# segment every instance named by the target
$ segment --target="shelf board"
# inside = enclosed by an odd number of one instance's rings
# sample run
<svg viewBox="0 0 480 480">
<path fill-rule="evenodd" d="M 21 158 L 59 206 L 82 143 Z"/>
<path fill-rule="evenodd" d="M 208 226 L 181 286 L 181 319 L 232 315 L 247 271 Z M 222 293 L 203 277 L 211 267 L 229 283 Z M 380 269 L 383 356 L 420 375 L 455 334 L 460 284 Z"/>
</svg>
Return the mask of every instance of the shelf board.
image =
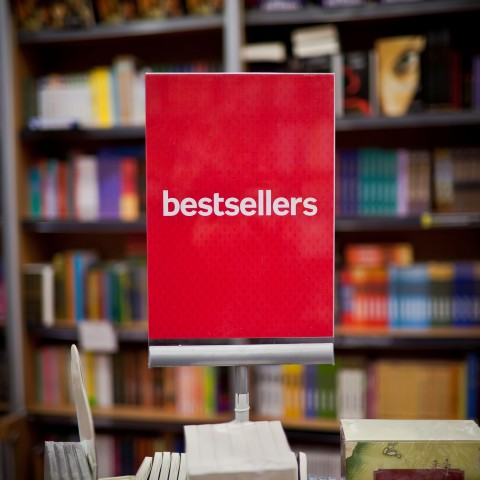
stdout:
<svg viewBox="0 0 480 480">
<path fill-rule="evenodd" d="M 401 117 L 344 117 L 336 119 L 335 132 L 351 132 L 360 131 L 414 128 L 457 127 L 480 124 L 480 111 L 452 111 L 450 112 L 422 112 L 409 114 Z M 145 130 L 144 126 L 101 128 L 84 128 L 76 126 L 71 128 L 59 129 L 32 129 L 25 127 L 21 132 L 21 139 L 27 142 L 68 141 L 120 141 L 143 142 L 145 138 Z"/>
<path fill-rule="evenodd" d="M 144 218 L 139 220 L 129 222 L 118 220 L 79 221 L 73 220 L 44 221 L 42 220 L 24 220 L 22 223 L 24 230 L 39 233 L 128 233 L 144 233 L 146 230 L 146 221 Z"/>
<path fill-rule="evenodd" d="M 182 427 L 189 424 L 219 423 L 232 421 L 234 415 L 233 411 L 226 413 L 209 416 L 187 416 L 178 414 L 174 412 L 149 407 L 131 406 L 116 406 L 110 408 L 92 407 L 92 414 L 95 426 L 101 428 L 123 428 L 127 426 L 142 428 L 149 425 L 152 430 L 158 430 L 158 424 Z M 28 408 L 28 413 L 30 417 L 39 422 L 47 424 L 52 423 L 71 425 L 77 425 L 75 408 L 69 405 L 55 406 L 33 405 Z M 313 432 L 324 432 L 338 434 L 339 430 L 339 421 L 335 419 L 280 419 L 285 430 L 297 430 Z M 252 416 L 251 420 L 257 421 L 264 420 L 279 420 L 275 418 Z"/>
<path fill-rule="evenodd" d="M 342 132 L 372 130 L 382 130 L 414 128 L 453 127 L 457 127 L 480 124 L 480 111 L 476 111 L 464 110 L 465 111 L 427 112 L 429 111 L 412 113 L 399 117 L 388 117 L 384 116 L 366 117 L 344 117 L 336 119 L 336 124 L 335 128 L 337 132 Z"/>
<path fill-rule="evenodd" d="M 480 213 L 431 213 L 425 212 L 424 214 L 409 216 L 360 216 L 348 217 L 340 216 L 335 218 L 335 232 L 370 231 L 407 230 L 450 229 L 475 228 L 480 228 Z"/>
<path fill-rule="evenodd" d="M 74 126 L 71 128 L 47 129 L 41 129 L 25 127 L 21 132 L 21 139 L 27 142 L 68 141 L 145 141 L 145 126 L 117 126 L 109 128 L 85 128 L 78 126 Z"/>
<path fill-rule="evenodd" d="M 447 229 L 480 228 L 480 213 L 461 213 L 449 214 L 425 213 L 421 215 L 401 217 L 397 216 L 362 216 L 348 217 L 340 216 L 335 219 L 335 231 L 339 233 L 346 232 L 381 231 L 421 230 L 438 229 Z M 28 219 L 21 221 L 25 231 L 41 233 L 146 233 L 146 220 L 144 218 L 136 221 L 128 222 L 117 220 L 82 221 L 72 220 L 38 220 Z"/>
<path fill-rule="evenodd" d="M 74 30 L 46 30 L 35 32 L 20 32 L 18 38 L 20 45 L 26 46 L 56 44 L 62 44 L 84 42 L 123 38 L 131 38 L 181 33 L 185 33 L 218 30 L 222 29 L 224 21 L 222 14 L 202 16 L 186 16 L 175 18 L 171 18 L 160 20 L 136 20 L 114 25 L 100 24 L 91 28 Z"/>
<path fill-rule="evenodd" d="M 28 331 L 34 338 L 52 341 L 62 341 L 75 342 L 79 339 L 76 327 L 51 327 L 29 326 Z M 148 344 L 148 339 L 147 322 L 144 321 L 115 328 L 118 335 L 118 340 L 122 342 Z"/>
<path fill-rule="evenodd" d="M 174 426 L 181 428 L 185 425 L 189 424 L 218 423 L 231 421 L 233 414 L 218 414 L 210 416 L 195 416 L 181 415 L 173 411 L 166 411 L 158 408 L 139 406 L 116 406 L 112 407 L 92 407 L 92 414 L 95 427 L 102 428 L 137 428 L 154 430 L 158 431 L 159 424 Z M 77 425 L 76 411 L 73 405 L 50 406 L 38 405 L 34 405 L 27 408 L 28 414 L 33 420 L 47 424 L 52 423 L 70 425 Z"/>
<path fill-rule="evenodd" d="M 335 326 L 335 338 L 334 342 L 335 348 L 344 349 L 355 349 L 359 348 L 376 349 L 394 348 L 395 349 L 405 349 L 440 350 L 444 348 L 450 350 L 467 349 L 476 349 L 480 348 L 480 327 L 415 329 L 403 329 L 357 328 L 350 328 L 339 326 Z"/>
<path fill-rule="evenodd" d="M 401 3 L 384 5 L 373 3 L 358 7 L 332 8 L 323 8 L 313 5 L 308 5 L 298 10 L 281 12 L 267 12 L 253 9 L 246 12 L 245 21 L 247 27 L 253 27 L 283 25 L 294 25 L 345 22 L 354 22 L 387 19 L 396 19 L 400 17 L 411 17 L 441 14 L 448 14 L 478 10 L 480 6 L 478 0 L 438 0 L 430 2 L 426 1 L 415 3 Z"/>
<path fill-rule="evenodd" d="M 432 349 L 440 349 L 444 347 L 458 349 L 465 349 L 480 348 L 480 327 L 464 328 L 439 328 L 410 330 L 404 329 L 391 330 L 375 328 L 368 328 L 359 329 L 336 326 L 334 343 L 335 347 L 340 349 L 355 348 L 383 348 L 387 347 L 411 349 L 419 348 Z M 29 326 L 28 330 L 33 337 L 50 341 L 65 341 L 74 342 L 78 340 L 77 329 L 70 327 L 49 327 Z M 137 324 L 117 328 L 118 338 L 120 342 L 148 344 L 147 324 L 145 321 Z"/>
</svg>

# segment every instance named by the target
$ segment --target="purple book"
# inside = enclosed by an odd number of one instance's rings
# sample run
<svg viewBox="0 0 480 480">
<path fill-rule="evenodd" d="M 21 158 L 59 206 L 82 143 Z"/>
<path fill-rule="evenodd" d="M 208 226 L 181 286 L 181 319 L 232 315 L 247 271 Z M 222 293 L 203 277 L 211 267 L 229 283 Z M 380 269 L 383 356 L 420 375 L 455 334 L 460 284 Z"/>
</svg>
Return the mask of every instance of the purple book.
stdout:
<svg viewBox="0 0 480 480">
<path fill-rule="evenodd" d="M 480 110 L 480 54 L 478 54 L 473 56 L 472 65 L 473 80 L 472 85 L 472 110 Z"/>
<path fill-rule="evenodd" d="M 114 153 L 107 150 L 99 151 L 98 158 L 98 169 L 100 204 L 100 219 L 120 219 L 120 211 L 119 206 L 120 202 L 121 186 L 120 157 Z"/>
</svg>

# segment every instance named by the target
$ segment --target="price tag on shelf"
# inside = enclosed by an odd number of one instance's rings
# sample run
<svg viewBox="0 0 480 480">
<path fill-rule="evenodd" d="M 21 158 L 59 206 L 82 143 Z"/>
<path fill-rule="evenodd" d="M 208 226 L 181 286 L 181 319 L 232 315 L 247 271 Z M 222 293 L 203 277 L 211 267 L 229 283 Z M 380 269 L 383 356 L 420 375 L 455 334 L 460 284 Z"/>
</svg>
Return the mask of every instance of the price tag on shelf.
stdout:
<svg viewBox="0 0 480 480">
<path fill-rule="evenodd" d="M 81 350 L 89 352 L 100 353 L 116 353 L 118 350 L 118 336 L 116 331 L 111 323 L 103 321 L 96 322 L 88 321 L 83 321 L 78 326 L 78 336 Z"/>
</svg>

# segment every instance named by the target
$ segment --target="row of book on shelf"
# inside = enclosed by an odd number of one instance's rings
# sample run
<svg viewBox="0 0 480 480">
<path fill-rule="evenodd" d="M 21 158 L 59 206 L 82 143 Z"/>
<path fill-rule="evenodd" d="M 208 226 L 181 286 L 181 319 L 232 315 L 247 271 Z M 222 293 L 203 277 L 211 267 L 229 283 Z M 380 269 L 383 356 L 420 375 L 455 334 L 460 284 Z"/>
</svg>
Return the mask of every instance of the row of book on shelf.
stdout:
<svg viewBox="0 0 480 480">
<path fill-rule="evenodd" d="M 261 418 L 306 419 L 367 418 L 430 419 L 453 419 L 476 418 L 478 414 L 479 362 L 478 353 L 471 353 L 462 358 L 447 359 L 403 358 L 390 357 L 371 359 L 357 356 L 337 355 L 335 365 L 270 365 L 253 367 L 251 398 L 254 414 Z M 229 411 L 230 401 L 228 367 L 184 367 L 147 369 L 147 350 L 124 350 L 120 353 L 112 354 L 83 353 L 86 390 L 92 404 L 103 407 L 118 405 L 129 405 L 151 407 L 188 416 L 206 416 Z M 57 406 L 71 403 L 66 359 L 69 350 L 66 346 L 46 345 L 36 350 L 36 402 L 42 405 Z"/>
<path fill-rule="evenodd" d="M 380 327 L 394 329 L 425 329 L 443 327 L 480 327 L 480 261 L 422 262 L 413 262 L 413 249 L 410 243 L 398 243 L 396 244 L 350 244 L 345 247 L 344 257 L 345 263 L 339 273 L 338 297 L 339 303 L 339 317 L 341 325 L 355 327 Z"/>
<path fill-rule="evenodd" d="M 277 366 L 255 366 L 255 380 L 252 397 L 256 412 L 261 416 L 290 419 L 378 418 L 391 419 L 451 419 L 476 418 L 478 414 L 478 356 L 473 354 L 464 359 L 454 360 L 386 358 L 366 359 L 361 357 L 337 355 L 335 365 Z"/>
<path fill-rule="evenodd" d="M 418 35 L 401 35 L 376 38 L 371 48 L 355 50 L 342 50 L 341 40 L 337 27 L 332 24 L 292 29 L 290 36 L 291 51 L 285 42 L 263 42 L 247 44 L 242 49 L 242 58 L 246 63 L 249 71 L 261 71 L 327 73 L 335 73 L 335 110 L 337 116 L 352 114 L 362 116 L 382 115 L 389 116 L 401 116 L 412 112 L 436 110 L 478 110 L 480 106 L 480 54 L 467 46 L 463 49 L 453 46 L 457 43 L 449 28 L 437 28 Z"/>
<path fill-rule="evenodd" d="M 63 74 L 57 73 L 35 78 L 27 77 L 24 82 L 24 119 L 27 126 L 32 129 L 72 128 L 78 126 L 89 128 L 109 128 L 121 126 L 143 126 L 145 122 L 145 74 L 149 72 L 161 72 L 165 73 L 178 72 L 215 72 L 221 69 L 219 63 L 202 61 L 178 64 L 163 64 L 148 66 L 141 66 L 133 55 L 122 55 L 114 58 L 112 64 L 93 67 L 89 71 Z"/>
<path fill-rule="evenodd" d="M 32 1 L 20 0 L 13 3 L 15 16 L 19 30 L 24 31 L 37 31 L 49 29 L 69 29 L 90 28 L 98 24 L 119 24 L 125 22 L 146 19 L 158 19 L 188 15 L 211 15 L 222 11 L 223 5 L 223 0 L 176 0 L 164 1 L 124 0 L 120 2 L 99 0 L 81 0 L 74 2 L 68 2 L 37 0 Z"/>
<path fill-rule="evenodd" d="M 360 7 L 366 6 L 372 4 L 389 5 L 387 4 L 405 3 L 405 0 L 309 0 L 244 0 L 247 8 L 256 8 L 260 10 L 273 12 L 278 11 L 289 11 L 302 9 L 309 5 L 318 6 L 324 8 L 329 8 Z M 420 3 L 432 0 L 406 0 L 410 3 Z"/>
<path fill-rule="evenodd" d="M 392 215 L 402 216 L 430 211 L 447 212 L 478 212 L 480 203 L 480 149 L 471 147 L 457 148 L 437 148 L 432 151 L 420 150 L 367 148 L 338 150 L 336 157 L 336 215 L 353 216 Z M 28 168 L 28 216 L 33 219 L 54 220 L 74 219 L 83 221 L 112 220 L 135 221 L 145 214 L 145 160 L 143 147 L 129 147 L 103 148 L 93 154 L 74 151 L 67 154 L 67 158 L 47 157 L 37 158 Z"/>
<path fill-rule="evenodd" d="M 25 316 L 28 324 L 48 326 L 72 326 L 84 320 L 111 322 L 118 325 L 147 320 L 147 282 L 146 259 L 144 254 L 133 255 L 123 260 L 101 260 L 97 251 L 89 250 L 69 250 L 56 253 L 50 263 L 39 263 L 25 264 L 23 268 Z"/>
<path fill-rule="evenodd" d="M 480 261 L 456 261 L 414 262 L 412 244 L 401 243 L 397 244 L 348 244 L 345 249 L 345 264 L 338 272 L 337 295 L 339 320 L 342 326 L 423 329 L 442 327 L 480 327 Z M 51 262 L 26 264 L 23 268 L 25 316 L 28 324 L 46 326 L 74 326 L 83 321 L 107 321 L 117 325 L 126 325 L 147 320 L 147 267 L 144 253 L 130 254 L 123 260 L 102 260 L 95 250 L 69 250 L 56 253 Z"/>
<path fill-rule="evenodd" d="M 155 452 L 184 452 L 185 448 L 183 433 L 164 433 L 160 436 L 155 434 L 147 435 L 130 434 L 122 432 L 114 434 L 102 432 L 97 432 L 95 438 L 97 454 L 98 478 L 104 478 L 130 474 L 139 468 L 145 457 L 153 457 Z M 292 444 L 291 449 L 295 452 L 305 452 L 308 459 L 308 471 L 310 475 L 316 475 L 320 478 L 340 478 L 341 459 L 338 448 L 326 445 L 317 446 L 298 444 Z M 45 435 L 46 441 L 65 442 L 73 442 L 78 441 L 77 434 L 50 434 Z M 44 469 L 40 466 L 41 475 Z"/>
<path fill-rule="evenodd" d="M 84 367 L 86 392 L 92 406 L 101 407 L 111 407 L 115 405 L 125 405 L 157 409 L 164 412 L 176 413 L 180 415 L 206 417 L 215 414 L 229 411 L 230 403 L 228 367 L 182 367 L 148 368 L 148 348 L 141 349 L 124 349 L 116 354 L 81 353 L 81 360 Z M 69 363 L 70 349 L 64 345 L 45 345 L 38 348 L 35 353 L 35 363 L 37 367 L 35 376 L 36 392 L 35 399 L 38 404 L 49 406 L 69 405 L 73 403 L 71 379 L 68 367 Z"/>
<path fill-rule="evenodd" d="M 146 435 L 132 434 L 121 432 L 114 434 L 101 432 L 95 434 L 95 443 L 97 455 L 98 478 L 109 478 L 114 476 L 129 475 L 137 471 L 145 457 L 153 456 L 155 452 L 180 452 L 184 450 L 184 444 L 183 435 L 173 434 L 163 434 L 160 436 L 157 434 Z M 78 434 L 67 434 L 49 433 L 45 435 L 45 441 L 66 442 L 78 442 Z M 43 478 L 43 458 L 37 458 L 38 468 L 41 476 L 37 478 Z"/>
<path fill-rule="evenodd" d="M 72 152 L 67 155 L 67 160 L 54 157 L 40 157 L 30 165 L 28 171 L 28 216 L 33 219 L 54 220 L 73 219 L 83 221 L 108 220 L 136 221 L 145 213 L 145 166 L 144 149 L 140 147 L 103 148 L 94 155 L 81 152 Z"/>
</svg>

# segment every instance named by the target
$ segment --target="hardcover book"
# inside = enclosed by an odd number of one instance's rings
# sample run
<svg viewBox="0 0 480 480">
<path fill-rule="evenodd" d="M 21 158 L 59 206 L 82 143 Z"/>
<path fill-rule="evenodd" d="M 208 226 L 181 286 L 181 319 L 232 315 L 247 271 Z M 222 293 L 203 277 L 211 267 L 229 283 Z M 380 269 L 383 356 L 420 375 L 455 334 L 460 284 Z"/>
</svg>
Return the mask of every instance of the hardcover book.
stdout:
<svg viewBox="0 0 480 480">
<path fill-rule="evenodd" d="M 468 420 L 341 420 L 342 476 L 346 480 L 427 480 L 447 479 L 452 480 L 477 480 L 480 469 L 480 429 L 474 421 Z"/>
<path fill-rule="evenodd" d="M 148 275 L 149 293 L 149 340 L 302 337 L 331 337 L 333 333 L 334 169 L 334 79 L 332 74 L 146 74 L 147 113 L 146 122 Z"/>
</svg>

